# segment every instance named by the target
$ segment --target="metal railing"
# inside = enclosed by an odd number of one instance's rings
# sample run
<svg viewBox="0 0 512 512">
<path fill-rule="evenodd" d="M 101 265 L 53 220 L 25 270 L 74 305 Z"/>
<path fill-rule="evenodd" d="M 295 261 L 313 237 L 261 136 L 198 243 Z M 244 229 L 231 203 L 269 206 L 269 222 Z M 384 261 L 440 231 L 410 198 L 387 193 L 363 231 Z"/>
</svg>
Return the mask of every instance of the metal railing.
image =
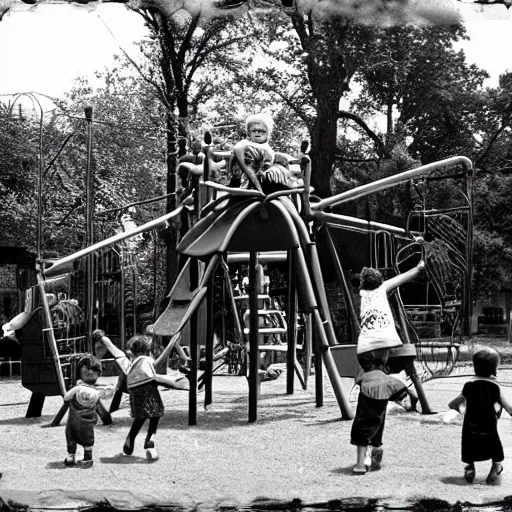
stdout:
<svg viewBox="0 0 512 512">
<path fill-rule="evenodd" d="M 10 358 L 7 360 L 0 360 L 0 380 L 7 378 L 11 379 L 14 377 L 21 377 L 21 360 L 13 360 Z"/>
</svg>

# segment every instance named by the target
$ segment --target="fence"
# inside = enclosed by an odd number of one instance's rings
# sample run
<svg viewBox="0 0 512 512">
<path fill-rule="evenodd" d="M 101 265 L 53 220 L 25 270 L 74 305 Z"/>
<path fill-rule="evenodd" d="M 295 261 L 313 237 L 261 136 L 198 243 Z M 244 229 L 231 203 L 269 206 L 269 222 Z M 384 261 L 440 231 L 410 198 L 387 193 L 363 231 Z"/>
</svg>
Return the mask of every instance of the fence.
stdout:
<svg viewBox="0 0 512 512">
<path fill-rule="evenodd" d="M 0 360 L 0 379 L 5 378 L 21 377 L 21 361 L 17 360 L 11 360 L 10 358 L 7 360 Z"/>
</svg>

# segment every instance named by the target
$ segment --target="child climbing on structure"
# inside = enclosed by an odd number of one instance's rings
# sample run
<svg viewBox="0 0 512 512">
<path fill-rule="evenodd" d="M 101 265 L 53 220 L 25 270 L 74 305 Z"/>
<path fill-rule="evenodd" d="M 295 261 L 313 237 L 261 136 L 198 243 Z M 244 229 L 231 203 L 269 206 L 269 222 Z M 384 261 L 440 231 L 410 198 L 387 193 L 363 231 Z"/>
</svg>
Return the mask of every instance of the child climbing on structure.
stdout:
<svg viewBox="0 0 512 512">
<path fill-rule="evenodd" d="M 147 458 L 151 460 L 158 460 L 158 454 L 155 448 L 154 438 L 157 431 L 159 421 L 165 410 L 158 389 L 159 384 L 175 388 L 175 380 L 165 375 L 160 375 L 155 371 L 153 359 L 150 355 L 151 345 L 151 338 L 146 335 L 136 335 L 129 340 L 128 347 L 133 354 L 134 360 L 130 360 L 124 352 L 113 344 L 103 331 L 97 329 L 93 334 L 93 340 L 102 342 L 114 357 L 117 364 L 126 376 L 127 389 L 130 395 L 131 414 L 133 418 L 132 425 L 123 447 L 123 451 L 127 456 L 133 453 L 136 438 L 146 420 L 149 419 L 149 424 L 144 446 Z"/>
<path fill-rule="evenodd" d="M 97 422 L 99 412 L 103 418 L 109 417 L 101 401 L 102 392 L 94 386 L 101 373 L 101 364 L 99 360 L 90 354 L 85 354 L 77 363 L 77 374 L 81 376 L 74 387 L 69 390 L 64 396 L 64 401 L 69 403 L 69 415 L 65 431 L 66 437 L 68 454 L 64 462 L 66 466 L 72 466 L 76 463 L 75 458 L 78 443 L 84 447 L 84 456 L 83 461 L 85 466 L 92 466 L 93 462 L 92 456 L 94 443 L 94 426 Z"/>
<path fill-rule="evenodd" d="M 493 349 L 489 347 L 482 347 L 473 354 L 473 362 L 475 378 L 465 384 L 461 394 L 449 403 L 450 410 L 444 417 L 445 422 L 450 421 L 453 416 L 465 410 L 462 431 L 462 441 L 461 460 L 465 463 L 464 478 L 471 484 L 475 479 L 475 461 L 492 460 L 491 468 L 486 480 L 487 484 L 495 485 L 500 483 L 500 476 L 503 470 L 504 453 L 497 427 L 497 422 L 503 408 L 512 416 L 512 407 L 502 394 L 499 384 L 495 381 L 500 361 L 499 354 Z"/>
<path fill-rule="evenodd" d="M 378 270 L 364 267 L 360 275 L 360 291 L 361 301 L 360 312 L 361 328 L 357 344 L 357 357 L 362 369 L 355 382 L 360 385 L 360 390 L 356 412 L 351 431 L 351 443 L 357 447 L 357 462 L 353 469 L 355 474 L 365 474 L 369 468 L 380 469 L 383 454 L 382 439 L 388 401 L 402 400 L 409 394 L 411 401 L 411 409 L 415 409 L 418 398 L 414 390 L 408 388 L 405 382 L 386 373 L 386 366 L 391 348 L 401 346 L 402 342 L 397 332 L 387 294 L 395 288 L 417 277 L 424 268 L 424 262 L 420 261 L 416 267 L 404 273 L 384 281 L 382 274 Z"/>
</svg>

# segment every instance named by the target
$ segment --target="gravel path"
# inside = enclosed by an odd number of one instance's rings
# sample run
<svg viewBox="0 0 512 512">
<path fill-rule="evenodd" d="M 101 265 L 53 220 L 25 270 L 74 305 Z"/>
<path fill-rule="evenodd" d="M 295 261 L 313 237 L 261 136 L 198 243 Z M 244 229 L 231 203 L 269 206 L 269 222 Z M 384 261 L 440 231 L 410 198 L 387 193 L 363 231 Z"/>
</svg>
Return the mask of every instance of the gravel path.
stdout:
<svg viewBox="0 0 512 512">
<path fill-rule="evenodd" d="M 157 435 L 160 461 L 149 462 L 144 458 L 143 435 L 138 437 L 134 457 L 121 456 L 121 447 L 131 422 L 127 405 L 115 413 L 113 426 L 97 426 L 94 468 L 65 468 L 62 462 L 65 456 L 64 426 L 44 428 L 62 404 L 61 397 L 47 397 L 42 418 L 24 419 L 30 393 L 16 381 L 0 380 L 0 497 L 6 502 L 26 504 L 33 509 L 48 507 L 76 507 L 106 499 L 117 508 L 137 508 L 151 504 L 178 504 L 188 508 L 210 509 L 225 506 L 246 506 L 258 500 L 285 500 L 300 499 L 305 504 L 317 504 L 332 500 L 352 500 L 374 498 L 389 506 L 400 505 L 425 497 L 445 500 L 450 503 L 463 502 L 482 504 L 499 501 L 512 493 L 512 464 L 506 460 L 501 486 L 486 486 L 485 480 L 490 463 L 477 463 L 477 480 L 472 486 L 463 481 L 460 457 L 461 420 L 447 425 L 441 421 L 449 400 L 459 393 L 468 376 L 438 379 L 423 384 L 431 406 L 438 413 L 430 416 L 406 412 L 394 403 L 390 405 L 384 438 L 385 453 L 382 470 L 359 476 L 351 475 L 356 450 L 349 443 L 351 422 L 342 421 L 329 384 L 325 382 L 325 406 L 315 408 L 313 379 L 308 390 L 297 389 L 294 395 L 285 395 L 286 377 L 284 373 L 278 380 L 263 383 L 259 402 L 258 421 L 252 425 L 247 422 L 247 384 L 245 378 L 222 376 L 214 378 L 214 403 L 206 412 L 202 405 L 203 394 L 199 394 L 197 426 L 188 426 L 188 392 L 162 390 L 166 411 Z M 512 419 L 504 413 L 499 426 L 506 455 L 512 453 Z M 499 378 L 507 395 L 512 402 L 512 370 L 501 370 Z M 113 385 L 115 378 L 102 378 L 104 384 Z"/>
</svg>

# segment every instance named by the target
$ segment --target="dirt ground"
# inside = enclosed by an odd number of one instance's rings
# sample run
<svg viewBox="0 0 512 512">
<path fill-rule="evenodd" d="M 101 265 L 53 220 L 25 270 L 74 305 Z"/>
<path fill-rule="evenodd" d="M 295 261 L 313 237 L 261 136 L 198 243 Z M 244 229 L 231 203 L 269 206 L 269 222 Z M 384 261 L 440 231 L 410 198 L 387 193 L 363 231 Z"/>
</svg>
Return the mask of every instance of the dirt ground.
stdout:
<svg viewBox="0 0 512 512">
<path fill-rule="evenodd" d="M 161 389 L 166 411 L 157 436 L 160 461 L 146 461 L 140 435 L 133 457 L 121 456 L 121 448 L 131 421 L 127 404 L 114 415 L 114 425 L 97 427 L 93 468 L 66 468 L 63 463 L 66 452 L 64 426 L 45 428 L 62 403 L 59 397 L 47 398 L 41 419 L 25 419 L 29 393 L 16 380 L 0 381 L 0 497 L 9 505 L 27 506 L 32 510 L 55 508 L 79 508 L 105 500 L 118 509 L 136 509 L 151 505 L 179 505 L 187 509 L 216 509 L 226 507 L 240 507 L 298 499 L 305 505 L 313 506 L 333 500 L 377 499 L 388 507 L 401 506 L 424 497 L 456 502 L 479 504 L 497 502 L 512 493 L 512 466 L 506 462 L 501 486 L 487 486 L 485 482 L 489 463 L 477 463 L 477 480 L 471 485 L 463 481 L 460 454 L 461 419 L 446 425 L 441 420 L 450 399 L 459 393 L 467 376 L 431 380 L 423 385 L 430 404 L 437 414 L 408 413 L 394 403 L 390 405 L 385 434 L 385 456 L 382 470 L 353 477 L 354 449 L 349 443 L 351 422 L 342 420 L 329 384 L 326 380 L 324 407 L 316 408 L 313 380 L 307 391 L 298 388 L 293 395 L 286 395 L 286 381 L 284 373 L 278 380 L 263 383 L 256 423 L 248 424 L 247 383 L 243 377 L 218 376 L 214 380 L 214 404 L 205 412 L 201 393 L 198 398 L 197 426 L 188 426 L 188 392 Z M 512 441 L 512 420 L 505 413 L 499 424 L 505 452 L 509 452 Z M 505 394 L 512 400 L 512 370 L 503 369 L 499 376 Z M 103 384 L 114 385 L 115 378 L 103 378 Z M 355 406 L 356 394 L 353 390 L 351 400 Z"/>
<path fill-rule="evenodd" d="M 214 404 L 206 411 L 203 406 L 203 393 L 198 394 L 197 425 L 188 427 L 188 392 L 160 389 L 166 409 L 156 438 L 160 459 L 153 462 L 146 460 L 142 445 L 144 432 L 139 436 L 134 454 L 131 458 L 120 453 L 131 421 L 127 404 L 113 415 L 114 425 L 97 425 L 93 468 L 66 468 L 63 463 L 66 452 L 64 426 L 45 428 L 63 402 L 60 397 L 47 397 L 42 418 L 26 419 L 25 414 L 30 394 L 17 380 L 0 380 L 0 497 L 11 506 L 28 506 L 31 510 L 75 509 L 103 501 L 118 509 L 137 509 L 150 506 L 176 506 L 198 510 L 254 506 L 301 499 L 302 506 L 319 506 L 335 499 L 349 504 L 375 499 L 384 506 L 402 508 L 421 498 L 441 499 L 451 503 L 492 504 L 512 495 L 512 464 L 505 460 L 501 486 L 489 486 L 484 483 L 491 463 L 477 463 L 477 478 L 471 486 L 462 479 L 463 466 L 460 460 L 461 417 L 446 425 L 442 420 L 448 402 L 459 393 L 468 375 L 437 379 L 423 383 L 430 406 L 438 413 L 431 415 L 407 412 L 396 404 L 390 404 L 384 439 L 383 469 L 359 477 L 352 474 L 356 449 L 350 445 L 351 421 L 343 421 L 328 380 L 324 382 L 325 398 L 323 407 L 315 407 L 314 376 L 305 391 L 297 383 L 294 395 L 286 395 L 286 376 L 284 372 L 278 380 L 262 383 L 257 423 L 248 423 L 248 387 L 244 377 L 220 376 L 214 378 Z M 504 413 L 499 425 L 506 456 L 512 451 L 512 419 Z M 512 369 L 503 368 L 498 378 L 507 397 L 512 401 Z M 102 384 L 113 386 L 116 378 L 102 378 Z M 354 390 L 349 394 L 354 407 L 358 395 Z"/>
</svg>

